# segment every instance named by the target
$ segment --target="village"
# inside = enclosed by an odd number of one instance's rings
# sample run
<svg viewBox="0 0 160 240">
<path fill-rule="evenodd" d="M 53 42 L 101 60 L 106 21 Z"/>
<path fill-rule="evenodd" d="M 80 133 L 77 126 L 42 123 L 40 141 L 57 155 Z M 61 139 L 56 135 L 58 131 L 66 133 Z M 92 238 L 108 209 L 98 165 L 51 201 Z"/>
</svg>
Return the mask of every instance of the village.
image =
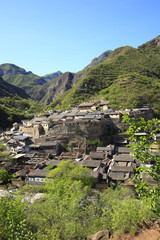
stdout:
<svg viewBox="0 0 160 240">
<path fill-rule="evenodd" d="M 151 120 L 153 117 L 153 110 L 147 106 L 136 109 L 127 109 L 122 111 L 118 110 L 116 111 L 108 108 L 109 101 L 102 101 L 96 105 L 94 102 L 84 103 L 72 109 L 64 112 L 52 110 L 44 113 L 44 116 L 36 116 L 30 120 L 22 120 L 21 124 L 15 123 L 11 129 L 0 134 L 0 139 L 7 147 L 12 160 L 8 161 L 3 157 L 0 158 L 0 169 L 5 169 L 9 174 L 13 174 L 17 176 L 11 180 L 13 187 L 18 188 L 26 184 L 37 185 L 43 184 L 45 178 L 50 170 L 54 169 L 61 161 L 65 161 L 69 159 L 77 166 L 81 165 L 91 169 L 91 175 L 94 177 L 96 189 L 105 189 L 110 186 L 115 186 L 119 180 L 126 186 L 134 190 L 134 185 L 131 180 L 134 176 L 136 169 L 140 164 L 140 161 L 135 161 L 133 150 L 127 144 L 133 144 L 129 141 L 129 137 L 126 133 L 127 127 L 122 121 L 122 116 L 126 114 L 137 119 L 142 116 L 145 120 Z M 141 173 L 142 180 L 146 180 L 151 184 L 155 184 L 153 177 L 147 177 L 147 173 Z M 157 134 L 154 140 L 160 141 L 160 134 Z M 153 146 L 153 155 L 157 152 L 157 146 Z M 138 132 L 137 137 L 145 135 L 145 132 Z M 153 163 L 147 162 L 148 166 Z"/>
</svg>

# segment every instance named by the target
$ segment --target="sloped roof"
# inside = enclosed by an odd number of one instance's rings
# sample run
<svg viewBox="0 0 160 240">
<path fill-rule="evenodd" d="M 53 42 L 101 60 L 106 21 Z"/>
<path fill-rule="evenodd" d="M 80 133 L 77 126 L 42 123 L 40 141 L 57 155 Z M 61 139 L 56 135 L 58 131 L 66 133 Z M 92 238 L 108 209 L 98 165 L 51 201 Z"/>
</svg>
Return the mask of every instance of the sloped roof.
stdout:
<svg viewBox="0 0 160 240">
<path fill-rule="evenodd" d="M 19 135 L 12 137 L 17 140 L 22 140 L 22 141 L 27 139 L 28 138 L 30 137 L 28 136 L 22 135 Z"/>
<path fill-rule="evenodd" d="M 59 157 L 62 158 L 78 158 L 80 154 L 78 153 L 80 152 L 62 152 Z"/>
<path fill-rule="evenodd" d="M 117 152 L 120 153 L 130 153 L 134 151 L 130 148 L 126 147 L 118 147 Z"/>
<path fill-rule="evenodd" d="M 115 166 L 119 166 L 122 167 L 127 166 L 127 162 L 115 162 Z"/>
<path fill-rule="evenodd" d="M 111 102 L 109 101 L 104 101 L 102 102 L 101 102 L 97 105 L 102 106 L 107 105 Z"/>
<path fill-rule="evenodd" d="M 92 115 L 88 114 L 84 116 L 84 119 L 93 119 L 97 116 L 96 115 Z"/>
<path fill-rule="evenodd" d="M 105 147 L 97 147 L 96 151 L 99 152 L 99 151 L 102 152 L 100 151 L 107 152 L 112 151 L 113 150 L 111 146 L 107 146 Z"/>
<path fill-rule="evenodd" d="M 82 160 L 82 165 L 86 167 L 95 167 L 93 168 L 100 166 L 101 162 L 101 160 Z"/>
<path fill-rule="evenodd" d="M 28 175 L 30 177 L 46 177 L 49 171 L 50 170 L 38 170 L 40 169 L 31 171 L 30 172 Z"/>
<path fill-rule="evenodd" d="M 40 117 L 36 117 L 31 120 L 31 122 L 37 122 L 46 121 L 48 118 L 44 116 Z"/>
<path fill-rule="evenodd" d="M 105 153 L 103 152 L 99 152 L 91 151 L 90 153 L 90 157 L 93 159 L 101 159 L 101 160 L 105 158 Z"/>
<path fill-rule="evenodd" d="M 76 114 L 76 116 L 84 116 L 88 114 L 88 111 L 83 111 L 85 112 L 81 111 L 78 111 Z"/>
<path fill-rule="evenodd" d="M 74 110 L 70 112 L 65 115 L 67 117 L 72 117 L 76 116 L 76 113 L 80 112 L 78 110 Z"/>
<path fill-rule="evenodd" d="M 114 180 L 117 180 L 122 181 L 126 180 L 130 178 L 130 174 L 128 171 L 127 173 L 121 172 L 109 172 L 108 176 Z"/>
<path fill-rule="evenodd" d="M 117 154 L 119 155 L 114 155 L 113 158 L 114 161 L 117 161 L 124 162 L 122 161 L 127 162 L 133 162 L 134 160 L 134 156 L 130 154 Z"/>
<path fill-rule="evenodd" d="M 46 160 L 46 165 L 53 165 L 57 166 L 61 161 L 62 160 L 48 160 L 47 162 Z"/>
<path fill-rule="evenodd" d="M 40 146 L 43 146 L 41 147 L 46 146 L 57 146 L 55 145 L 59 142 L 55 141 L 46 141 L 48 142 L 44 142 L 40 143 Z"/>
<path fill-rule="evenodd" d="M 134 172 L 134 170 L 132 166 L 129 167 L 125 166 L 127 167 L 123 166 L 115 166 L 115 165 L 111 167 L 110 170 L 110 171 L 115 172 Z"/>
<path fill-rule="evenodd" d="M 91 107 L 96 104 L 93 102 L 91 103 L 83 103 L 78 106 L 79 107 Z"/>
<path fill-rule="evenodd" d="M 114 180 L 124 180 L 125 174 L 122 172 L 109 172 L 108 176 Z"/>
<path fill-rule="evenodd" d="M 114 110 L 110 111 L 106 110 L 104 113 L 104 115 L 119 115 L 121 113 L 117 111 L 112 111 Z"/>
</svg>

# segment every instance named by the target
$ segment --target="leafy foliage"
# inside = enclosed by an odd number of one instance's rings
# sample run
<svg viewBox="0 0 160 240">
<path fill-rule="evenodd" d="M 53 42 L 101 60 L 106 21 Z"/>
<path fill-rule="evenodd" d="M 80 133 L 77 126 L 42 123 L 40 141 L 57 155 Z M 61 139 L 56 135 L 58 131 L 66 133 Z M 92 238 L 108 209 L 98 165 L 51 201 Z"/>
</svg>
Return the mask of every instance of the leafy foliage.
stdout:
<svg viewBox="0 0 160 240">
<path fill-rule="evenodd" d="M 44 105 L 41 104 L 32 100 L 30 100 L 22 99 L 16 96 L 12 97 L 14 98 L 8 97 L 0 98 L 0 126 L 4 128 L 10 126 L 11 126 L 11 124 L 15 122 L 19 122 L 23 119 L 29 119 L 33 117 L 33 113 L 37 113 L 41 112 L 45 109 Z"/>
<path fill-rule="evenodd" d="M 148 209 L 143 201 L 137 200 L 129 190 L 121 188 L 115 190 L 109 189 L 101 193 L 95 191 L 89 194 L 84 194 L 84 190 L 79 188 L 77 184 L 77 195 L 73 187 L 73 194 L 69 195 L 64 192 L 57 196 L 57 191 L 51 194 L 45 196 L 45 202 L 40 201 L 30 206 L 28 213 L 28 219 L 35 234 L 33 235 L 38 239 L 57 239 L 61 240 L 80 239 L 85 239 L 87 235 L 93 234 L 98 231 L 103 229 L 107 229 L 112 232 L 120 229 L 123 231 L 130 231 L 133 226 L 137 226 L 140 222 L 154 216 L 154 214 Z M 59 188 L 62 186 L 59 183 Z"/>
<path fill-rule="evenodd" d="M 129 125 L 128 132 L 130 135 L 130 140 L 134 142 L 135 143 L 129 146 L 134 150 L 134 153 L 135 159 L 139 160 L 141 163 L 140 167 L 137 169 L 137 173 L 135 178 L 136 182 L 137 191 L 138 195 L 144 199 L 148 204 L 149 207 L 157 212 L 157 214 L 160 214 L 160 184 L 159 186 L 160 178 L 160 145 L 157 141 L 153 141 L 155 134 L 156 133 L 160 131 L 160 120 L 156 119 L 154 119 L 146 121 L 142 118 L 137 122 L 134 118 L 130 118 L 126 115 L 123 119 L 123 122 Z M 157 183 L 157 184 L 153 186 L 149 186 L 148 182 L 140 180 L 140 172 L 145 172 L 154 179 Z M 142 136 L 138 138 L 138 137 L 134 134 L 138 132 L 145 132 L 147 136 Z M 152 152 L 152 148 L 153 144 L 158 146 L 157 147 L 157 152 L 153 154 Z M 147 162 L 152 163 L 152 164 L 150 168 L 148 168 L 146 164 L 149 163 Z"/>
<path fill-rule="evenodd" d="M 57 196 L 61 197 L 63 195 L 70 197 L 70 195 L 75 194 L 79 188 L 83 189 L 84 186 L 88 192 L 88 189 L 92 186 L 94 181 L 92 177 L 91 178 L 90 170 L 81 166 L 76 167 L 73 163 L 71 159 L 66 161 L 62 162 L 59 163 L 57 168 L 50 171 L 47 178 L 46 183 L 46 189 L 50 192 L 56 192 Z"/>
<path fill-rule="evenodd" d="M 3 142 L 0 141 L 0 160 L 3 161 L 12 161 L 12 158 L 9 153 L 7 147 L 7 145 L 4 145 Z"/>
<path fill-rule="evenodd" d="M 93 185 L 93 179 L 90 174 L 90 170 L 81 166 L 77 167 L 70 160 L 59 163 L 57 168 L 50 171 L 47 178 L 45 188 L 46 193 L 40 200 L 35 202 L 30 205 L 26 204 L 20 197 L 20 191 L 16 197 L 8 198 L 8 197 L 0 199 L 0 218 L 4 220 L 0 222 L 0 239 L 24 239 L 55 240 L 86 239 L 87 236 L 93 234 L 99 230 L 106 229 L 113 232 L 117 230 L 129 231 L 140 222 L 155 216 L 142 200 L 138 200 L 129 189 L 118 186 L 115 190 L 111 189 L 106 189 L 105 191 L 101 192 L 91 189 Z M 22 188 L 22 193 L 24 194 L 30 186 L 27 186 Z"/>
<path fill-rule="evenodd" d="M 17 196 L 15 197 L 10 198 L 8 197 L 4 197 L 0 198 L 0 220 L 1 218 L 0 225 L 0 239 L 3 240 L 15 240 L 19 239 L 20 240 L 24 240 L 28 239 L 31 240 L 32 238 L 32 232 L 30 231 L 26 221 L 25 212 L 27 205 L 26 203 L 22 203 L 21 198 Z"/>
<path fill-rule="evenodd" d="M 7 171 L 4 169 L 0 169 L 0 182 L 1 180 L 4 184 L 9 183 L 7 182 L 11 179 L 11 175 L 9 175 Z"/>
</svg>

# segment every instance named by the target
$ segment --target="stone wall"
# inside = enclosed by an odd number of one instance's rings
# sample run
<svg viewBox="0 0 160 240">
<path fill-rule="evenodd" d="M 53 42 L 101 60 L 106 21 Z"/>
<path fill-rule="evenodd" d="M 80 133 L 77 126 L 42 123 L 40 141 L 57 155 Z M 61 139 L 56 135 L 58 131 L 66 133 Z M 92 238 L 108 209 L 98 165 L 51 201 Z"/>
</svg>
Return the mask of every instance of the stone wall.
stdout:
<svg viewBox="0 0 160 240">
<path fill-rule="evenodd" d="M 25 134 L 34 138 L 40 138 L 38 137 L 42 134 L 43 130 L 42 127 L 30 127 L 20 126 L 19 130 L 23 132 Z"/>
<path fill-rule="evenodd" d="M 107 124 L 105 120 L 98 121 L 89 121 L 85 120 L 87 121 L 81 121 L 73 122 L 75 121 L 68 122 L 64 122 L 64 123 L 53 126 L 49 133 L 48 134 L 49 136 L 66 135 L 70 133 L 74 133 L 77 135 L 83 136 L 87 136 L 89 138 L 99 138 L 109 131 L 108 130 L 106 127 L 106 123 Z"/>
</svg>

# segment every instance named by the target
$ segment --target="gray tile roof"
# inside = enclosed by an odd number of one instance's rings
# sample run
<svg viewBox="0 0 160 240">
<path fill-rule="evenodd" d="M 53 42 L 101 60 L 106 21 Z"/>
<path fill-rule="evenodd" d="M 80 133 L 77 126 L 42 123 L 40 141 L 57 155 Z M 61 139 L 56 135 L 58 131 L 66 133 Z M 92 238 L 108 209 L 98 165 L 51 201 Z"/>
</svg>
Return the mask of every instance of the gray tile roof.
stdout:
<svg viewBox="0 0 160 240">
<path fill-rule="evenodd" d="M 16 135 L 18 136 L 14 136 L 14 139 L 18 140 L 22 140 L 22 141 L 27 139 L 28 137 L 29 139 L 29 136 L 21 135 Z"/>
<path fill-rule="evenodd" d="M 112 147 L 110 146 L 106 146 L 108 147 L 97 147 L 96 151 L 99 152 L 107 152 L 112 151 Z"/>
<path fill-rule="evenodd" d="M 108 176 L 114 180 L 124 180 L 125 174 L 122 172 L 109 172 Z"/>
<path fill-rule="evenodd" d="M 102 102 L 101 102 L 97 105 L 102 106 L 107 105 L 111 102 L 109 101 L 104 101 Z"/>
<path fill-rule="evenodd" d="M 117 152 L 120 153 L 130 153 L 134 151 L 130 148 L 126 147 L 118 147 Z"/>
<path fill-rule="evenodd" d="M 95 168 L 99 166 L 100 166 L 101 162 L 101 160 L 82 160 L 82 165 L 86 167 L 90 167 Z"/>
<path fill-rule="evenodd" d="M 95 104 L 93 102 L 91 103 L 83 103 L 78 106 L 79 107 L 91 107 Z"/>
<path fill-rule="evenodd" d="M 49 171 L 50 170 L 32 170 L 34 171 L 30 171 L 30 174 L 29 172 L 28 177 L 46 177 Z"/>
<path fill-rule="evenodd" d="M 99 152 L 91 151 L 90 153 L 90 157 L 93 159 L 98 159 L 96 160 L 100 159 L 101 159 L 101 160 L 105 158 L 105 153 L 103 152 Z"/>
<path fill-rule="evenodd" d="M 84 116 L 88 114 L 88 111 L 83 111 L 85 112 L 81 111 L 78 111 L 76 114 L 76 116 Z"/>
<path fill-rule="evenodd" d="M 129 167 L 125 166 L 127 167 L 123 166 L 125 167 L 121 166 L 115 166 L 115 165 L 111 167 L 110 170 L 110 171 L 115 172 L 134 172 L 134 170 L 132 166 Z"/>
<path fill-rule="evenodd" d="M 46 165 L 52 165 L 56 166 L 62 161 L 60 160 L 48 160 L 47 162 L 46 160 Z"/>
<path fill-rule="evenodd" d="M 75 111 L 71 111 L 66 114 L 65 113 L 65 117 L 72 117 L 76 116 L 76 113 L 78 113 L 78 110 L 73 110 Z"/>
<path fill-rule="evenodd" d="M 122 161 L 127 162 L 133 162 L 134 160 L 134 156 L 129 154 L 117 154 L 119 155 L 114 155 L 113 158 L 114 161 L 117 161 L 124 162 Z"/>
</svg>

